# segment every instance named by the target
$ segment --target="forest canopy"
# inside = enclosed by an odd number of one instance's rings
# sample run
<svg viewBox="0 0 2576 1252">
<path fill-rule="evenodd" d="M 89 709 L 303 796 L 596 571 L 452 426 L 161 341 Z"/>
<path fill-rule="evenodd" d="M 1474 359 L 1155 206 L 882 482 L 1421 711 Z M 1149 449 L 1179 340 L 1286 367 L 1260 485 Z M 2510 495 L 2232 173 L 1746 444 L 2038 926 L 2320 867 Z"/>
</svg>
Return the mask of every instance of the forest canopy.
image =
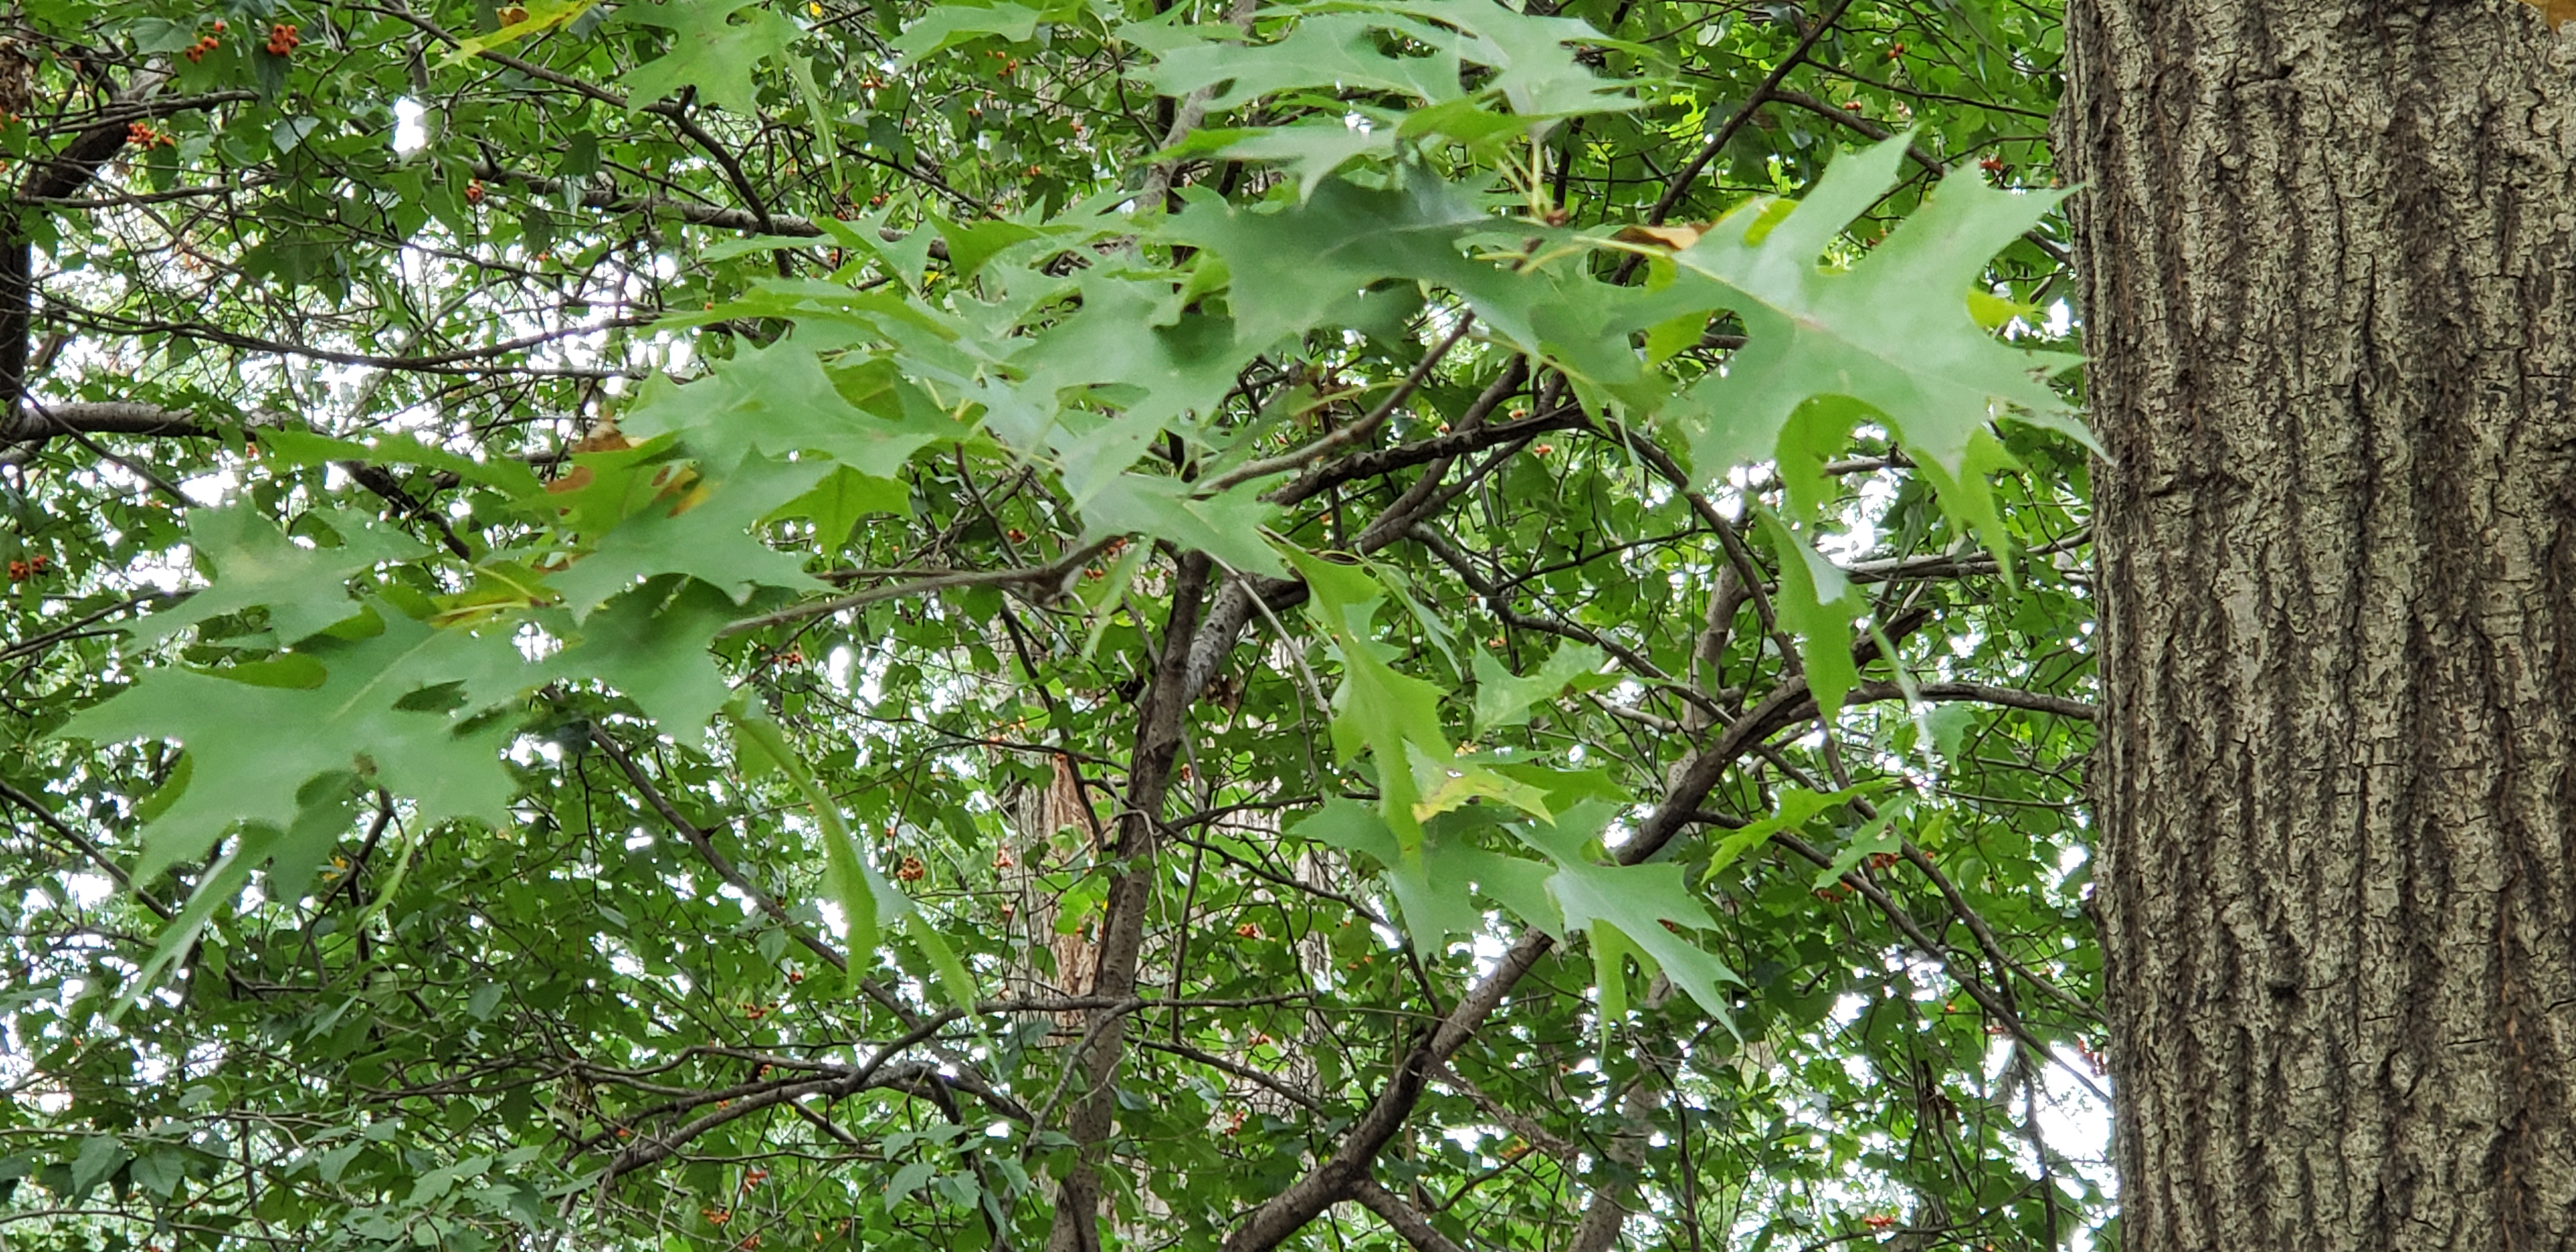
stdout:
<svg viewBox="0 0 2576 1252">
<path fill-rule="evenodd" d="M 27 1249 L 1553 1248 L 2057 1248 L 2107 1235 L 2099 991 L 2079 775 L 2092 744 L 2088 479 L 2062 203 L 2047 147 L 2061 44 L 2057 10 L 2016 1 L 1366 0 L 1200 3 L 631 0 L 186 5 L 25 0 L 0 47 L 0 422 L 8 585 L 0 776 L 0 1241 Z"/>
</svg>

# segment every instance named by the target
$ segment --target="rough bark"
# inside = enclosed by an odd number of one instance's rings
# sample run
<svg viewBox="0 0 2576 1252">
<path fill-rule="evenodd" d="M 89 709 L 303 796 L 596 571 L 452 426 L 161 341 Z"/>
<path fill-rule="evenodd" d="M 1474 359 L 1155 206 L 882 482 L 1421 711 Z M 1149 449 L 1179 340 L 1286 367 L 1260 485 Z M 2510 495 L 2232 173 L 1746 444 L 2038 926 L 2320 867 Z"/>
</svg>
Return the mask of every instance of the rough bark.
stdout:
<svg viewBox="0 0 2576 1252">
<path fill-rule="evenodd" d="M 2075 208 L 2094 419 L 2107 453 L 2096 482 L 2103 693 L 2097 909 L 2106 951 L 2124 1249 L 2535 1249 L 2576 1247 L 2576 863 L 2576 792 L 2569 739 L 2576 691 L 2576 41 L 2507 0 L 2079 0 L 2070 7 L 2062 158 L 2084 187 Z"/>
</svg>

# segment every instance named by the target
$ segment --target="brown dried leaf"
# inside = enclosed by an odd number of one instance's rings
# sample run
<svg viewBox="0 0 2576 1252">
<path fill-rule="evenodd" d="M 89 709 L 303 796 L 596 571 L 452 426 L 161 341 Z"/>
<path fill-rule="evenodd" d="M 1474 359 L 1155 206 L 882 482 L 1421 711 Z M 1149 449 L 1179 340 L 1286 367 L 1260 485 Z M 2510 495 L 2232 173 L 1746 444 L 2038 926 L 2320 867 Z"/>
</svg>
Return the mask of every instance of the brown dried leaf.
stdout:
<svg viewBox="0 0 2576 1252">
<path fill-rule="evenodd" d="M 1689 248 L 1696 242 L 1705 229 L 1705 225 L 1685 225 L 1674 226 L 1630 225 L 1621 228 L 1614 237 L 1620 242 L 1663 247 L 1678 251 Z"/>
</svg>

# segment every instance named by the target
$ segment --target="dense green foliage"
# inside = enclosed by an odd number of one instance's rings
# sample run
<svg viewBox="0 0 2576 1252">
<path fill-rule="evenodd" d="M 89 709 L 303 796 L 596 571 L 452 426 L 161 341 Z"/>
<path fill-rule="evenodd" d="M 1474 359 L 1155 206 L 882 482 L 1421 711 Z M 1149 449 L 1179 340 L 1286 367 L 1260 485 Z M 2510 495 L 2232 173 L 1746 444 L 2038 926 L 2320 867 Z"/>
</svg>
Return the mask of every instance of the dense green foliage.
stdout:
<svg viewBox="0 0 2576 1252">
<path fill-rule="evenodd" d="M 2054 12 L 2003 0 L 1797 5 L 1598 0 L 1522 12 L 1485 0 L 1023 6 L 728 0 L 194 7 L 29 0 L 0 75 L 17 232 L 0 243 L 0 371 L 10 571 L 0 865 L 0 1235 L 12 1248 L 757 1247 L 2053 1247 L 2082 1242 L 2107 1214 L 2098 1144 L 2047 1137 L 2098 1120 L 2077 770 L 2088 747 L 2084 483 L 2043 125 L 2056 97 Z"/>
</svg>

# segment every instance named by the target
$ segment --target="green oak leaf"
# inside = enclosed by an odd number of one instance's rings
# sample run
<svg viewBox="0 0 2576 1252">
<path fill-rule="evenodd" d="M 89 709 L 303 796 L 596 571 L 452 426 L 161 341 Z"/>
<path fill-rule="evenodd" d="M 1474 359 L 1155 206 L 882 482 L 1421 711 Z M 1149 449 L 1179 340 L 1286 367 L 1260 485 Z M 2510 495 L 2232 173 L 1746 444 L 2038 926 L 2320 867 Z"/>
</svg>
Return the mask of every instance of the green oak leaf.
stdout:
<svg viewBox="0 0 2576 1252">
<path fill-rule="evenodd" d="M 1724 1018 L 1730 1010 L 1718 984 L 1743 981 L 1717 957 L 1665 924 L 1686 929 L 1717 929 L 1717 922 L 1687 886 L 1680 864 L 1660 861 L 1626 867 L 1600 861 L 1599 837 L 1620 809 L 1609 803 L 1588 802 L 1559 816 L 1556 824 L 1514 823 L 1513 833 L 1555 862 L 1556 872 L 1547 881 L 1547 891 L 1561 909 L 1565 930 L 1588 930 L 1602 923 L 1617 929 L 1619 940 L 1652 958 L 1666 975 L 1711 1014 Z"/>
<path fill-rule="evenodd" d="M 535 622 L 569 643 L 538 661 L 475 675 L 465 689 L 470 704 L 487 705 L 558 680 L 596 681 L 620 691 L 653 719 L 662 732 L 688 748 L 701 748 L 706 727 L 733 694 L 708 649 L 718 632 L 731 620 L 735 605 L 725 594 L 702 581 L 666 574 L 610 599 L 576 625 L 567 612 L 551 611 L 535 614 Z"/>
<path fill-rule="evenodd" d="M 770 519 L 802 517 L 812 520 L 817 544 L 827 554 L 847 543 L 858 522 L 869 514 L 908 514 L 912 508 L 909 489 L 900 481 L 869 476 L 844 466 L 837 466 L 811 490 L 780 506 Z"/>
<path fill-rule="evenodd" d="M 320 636 L 300 650 L 324 667 L 325 679 L 311 688 L 255 685 L 184 667 L 155 668 L 121 694 L 76 716 L 60 733 L 96 743 L 155 738 L 182 743 L 190 754 L 190 777 L 184 791 L 145 827 L 135 878 L 145 883 L 173 864 L 201 855 L 234 823 L 247 822 L 286 830 L 296 819 L 299 790 L 325 773 L 349 773 L 415 802 L 417 823 L 465 817 L 506 824 L 513 784 L 497 755 L 509 731 L 502 725 L 471 727 L 459 716 L 472 708 L 404 707 L 406 698 L 518 658 L 506 635 L 436 629 L 378 604 L 375 634 L 353 639 Z"/>
<path fill-rule="evenodd" d="M 804 32 L 795 23 L 752 0 L 653 0 L 621 7 L 617 16 L 624 21 L 663 28 L 672 32 L 667 54 L 626 73 L 621 80 L 637 109 L 688 87 L 695 87 L 701 100 L 748 118 L 757 114 L 753 68 L 763 59 L 781 56 Z"/>
<path fill-rule="evenodd" d="M 1425 792 L 1457 781 L 1446 776 L 1455 752 L 1442 727 L 1439 711 L 1442 689 L 1433 683 L 1400 673 L 1387 662 L 1394 649 L 1376 640 L 1370 619 L 1385 596 L 1383 586 L 1363 569 L 1338 564 L 1292 549 L 1285 556 L 1310 587 L 1316 616 L 1342 665 L 1342 679 L 1333 696 L 1330 730 L 1337 760 L 1347 763 L 1367 751 L 1375 756 L 1379 778 L 1380 812 L 1410 864 L 1420 862 Z M 1464 803 L 1463 789 L 1441 798 Z M 1441 767 L 1427 772 L 1416 767 L 1423 761 Z"/>
<path fill-rule="evenodd" d="M 1367 289 L 1390 278 L 1447 288 L 1466 301 L 1487 331 L 1560 369 L 1592 408 L 1613 400 L 1642 412 L 1661 404 L 1669 387 L 1629 345 L 1625 334 L 1729 303 L 1728 294 L 1710 282 L 1636 289 L 1604 282 L 1574 260 L 1584 249 L 1569 236 L 1551 251 L 1558 260 L 1529 267 L 1467 255 L 1466 248 L 1509 226 L 1453 187 L 1408 175 L 1400 186 L 1377 189 L 1329 179 L 1305 202 L 1247 210 L 1202 197 L 1157 228 L 1165 239 L 1213 251 L 1227 266 L 1238 340 L 1257 348 L 1318 326 L 1359 326 Z M 1534 227 L 1511 244 L 1536 236 L 1546 245 L 1547 230 Z"/>
<path fill-rule="evenodd" d="M 897 71 L 948 48 L 983 36 L 997 36 L 1014 43 L 1029 41 L 1044 15 L 1040 10 L 1003 0 L 991 4 L 945 3 L 932 7 L 890 43 L 897 56 Z"/>
<path fill-rule="evenodd" d="M 1982 495 L 1982 475 L 1972 473 L 1971 446 L 1991 442 L 1990 423 L 2011 414 L 2091 443 L 2046 378 L 2078 363 L 2068 354 L 2034 352 L 2004 343 L 1977 323 L 1967 297 L 1993 255 L 2046 215 L 2065 192 L 2003 192 L 1987 187 L 1974 171 L 1953 171 L 1889 237 L 1848 269 L 1820 267 L 1817 260 L 1849 224 L 1893 186 L 1910 134 L 1835 159 L 1813 191 L 1783 216 L 1769 200 L 1747 202 L 1671 257 L 1682 273 L 1719 284 L 1746 325 L 1747 343 L 1727 363 L 1683 393 L 1670 412 L 1690 438 L 1693 468 L 1704 477 L 1721 476 L 1746 444 L 1768 445 L 1803 404 L 1820 395 L 1850 397 L 1881 413 L 1918 461 L 1942 471 L 1945 507 L 1974 507 L 1960 494 Z"/>
<path fill-rule="evenodd" d="M 1863 797 L 1881 792 L 1893 785 L 1893 780 L 1880 780 L 1824 794 L 1795 786 L 1780 787 L 1774 794 L 1774 811 L 1726 834 L 1712 851 L 1710 863 L 1703 874 L 1703 883 L 1715 879 L 1724 869 L 1776 834 L 1799 829 L 1818 816 Z"/>
<path fill-rule="evenodd" d="M 832 468 L 831 462 L 813 459 L 786 462 L 753 455 L 721 472 L 697 480 L 670 500 L 637 510 L 597 539 L 593 548 L 547 579 L 578 623 L 609 598 L 665 573 L 681 573 L 696 577 L 741 602 L 758 586 L 811 587 L 821 584 L 803 571 L 804 557 L 770 547 L 754 530 L 780 503 L 805 494 Z"/>
<path fill-rule="evenodd" d="M 1496 224 L 1471 201 L 1450 187 L 1416 178 L 1395 189 L 1369 189 L 1341 180 L 1328 181 L 1307 202 L 1265 210 L 1234 207 L 1212 198 L 1198 198 L 1159 228 L 1164 238 L 1215 252 L 1230 270 L 1238 340 L 1249 347 L 1260 348 L 1317 325 L 1328 325 L 1366 288 L 1386 278 L 1407 278 L 1463 290 L 1484 290 L 1497 281 L 1497 268 L 1467 259 L 1459 250 L 1464 235 Z M 1525 324 L 1525 318 L 1510 313 L 1523 302 L 1510 297 L 1492 302 L 1511 324 Z"/>
<path fill-rule="evenodd" d="M 447 471 L 461 479 L 493 487 L 512 495 L 531 494 L 543 486 L 525 463 L 503 457 L 477 459 L 454 450 L 425 443 L 416 434 L 401 431 L 379 432 L 361 441 L 345 440 L 292 429 L 267 428 L 257 431 L 257 440 L 275 462 L 315 467 L 335 460 L 350 460 L 373 464 L 400 464 Z"/>
<path fill-rule="evenodd" d="M 1157 157 L 1168 160 L 1204 156 L 1231 160 L 1258 161 L 1280 165 L 1297 182 L 1300 202 L 1309 200 L 1327 178 L 1354 160 L 1364 157 L 1388 158 L 1394 154 L 1397 135 L 1394 127 L 1359 127 L 1337 120 L 1304 122 L 1276 127 L 1222 128 L 1197 131 Z"/>
<path fill-rule="evenodd" d="M 1526 722 L 1530 707 L 1554 697 L 1571 685 L 1584 690 L 1616 681 L 1599 672 L 1608 659 L 1599 647 L 1588 644 L 1566 643 L 1559 646 L 1533 675 L 1517 678 L 1485 652 L 1474 652 L 1472 663 L 1477 685 L 1474 707 L 1476 734 L 1483 735 L 1498 727 Z"/>
<path fill-rule="evenodd" d="M 1467 831 L 1491 826 L 1490 822 L 1437 820 L 1427 826 L 1417 865 L 1410 864 L 1393 831 L 1377 813 L 1357 802 L 1334 798 L 1288 829 L 1288 833 L 1369 857 L 1381 865 L 1383 878 L 1402 912 L 1403 923 L 1419 949 L 1433 953 L 1445 949 L 1451 937 L 1481 931 L 1486 919 L 1470 893 L 1483 893 L 1526 922 L 1552 933 L 1562 933 L 1563 919 L 1545 885 L 1552 871 L 1548 863 L 1494 852 L 1467 841 Z"/>
<path fill-rule="evenodd" d="M 1454 27 L 1470 37 L 1453 45 L 1461 59 L 1496 70 L 1482 89 L 1500 92 L 1522 119 L 1536 119 L 1634 109 L 1640 102 L 1621 92 L 1625 85 L 1603 78 L 1575 58 L 1569 43 L 1616 44 L 1587 23 L 1573 18 L 1538 16 L 1485 0 L 1396 0 L 1385 8 Z"/>
<path fill-rule="evenodd" d="M 143 620 L 133 629 L 136 640 L 151 641 L 214 617 L 265 606 L 270 627 L 280 641 L 292 643 L 357 614 L 361 606 L 348 595 L 347 581 L 381 562 L 409 559 L 428 551 L 419 541 L 351 513 L 322 514 L 341 540 L 336 548 L 297 544 L 247 503 L 191 510 L 188 521 L 191 552 L 213 583 L 177 606 Z"/>
<path fill-rule="evenodd" d="M 1172 43 L 1163 49 L 1152 79 L 1158 93 L 1177 97 L 1223 85 L 1206 100 L 1208 109 L 1218 112 L 1281 90 L 1308 87 L 1399 92 L 1432 103 L 1461 96 L 1460 63 L 1440 31 L 1406 19 L 1382 14 L 1334 13 L 1305 18 L 1287 35 L 1270 43 L 1249 46 L 1219 41 Z M 1429 56 L 1393 56 L 1382 50 L 1379 31 L 1388 29 L 1431 41 Z"/>
<path fill-rule="evenodd" d="M 1253 487 L 1245 484 L 1208 497 L 1191 497 L 1188 486 L 1175 479 L 1125 473 L 1110 480 L 1082 506 L 1092 534 L 1138 533 L 1169 540 L 1183 549 L 1201 549 L 1234 570 L 1277 577 L 1286 574 L 1275 549 L 1262 537 L 1262 529 L 1275 521 L 1277 509 L 1259 500 Z"/>
<path fill-rule="evenodd" d="M 1188 415 L 1210 415 L 1236 385 L 1241 371 L 1253 357 L 1252 345 L 1239 343 L 1229 320 L 1183 311 L 1169 283 L 1132 281 L 1088 272 L 1080 284 L 1081 304 L 1076 311 L 1034 337 L 1008 361 L 1025 379 L 1019 390 L 1032 413 L 1055 415 L 1033 430 L 1022 420 L 997 419 L 995 429 L 1025 445 L 1042 441 L 1058 460 L 1069 496 L 1082 505 L 1111 478 L 1130 467 L 1158 433 Z M 1100 400 L 1115 407 L 1116 415 L 1103 422 L 1083 412 L 1058 412 L 1067 392 L 1105 388 Z"/>
<path fill-rule="evenodd" d="M 821 452 L 862 473 L 891 480 L 913 453 L 952 432 L 955 428 L 880 362 L 855 367 L 853 386 L 864 403 L 854 403 L 811 346 L 793 338 L 764 347 L 747 347 L 700 379 L 677 386 L 658 374 L 620 424 L 631 435 L 646 437 L 672 434 L 707 463 L 732 464 L 753 453 L 781 456 L 804 451 Z"/>
</svg>

